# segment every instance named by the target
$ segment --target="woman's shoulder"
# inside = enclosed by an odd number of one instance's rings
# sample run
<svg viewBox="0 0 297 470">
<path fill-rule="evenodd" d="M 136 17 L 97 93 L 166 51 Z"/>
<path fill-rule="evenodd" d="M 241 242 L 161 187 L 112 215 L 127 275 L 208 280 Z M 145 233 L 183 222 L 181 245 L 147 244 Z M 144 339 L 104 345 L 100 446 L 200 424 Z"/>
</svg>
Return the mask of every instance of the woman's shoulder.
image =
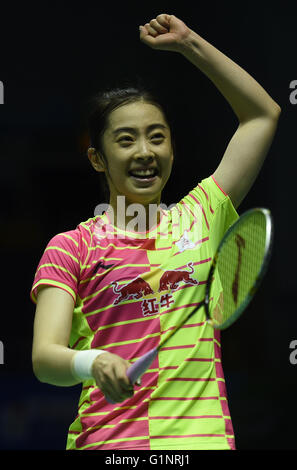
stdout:
<svg viewBox="0 0 297 470">
<path fill-rule="evenodd" d="M 56 233 L 52 237 L 48 243 L 48 245 L 60 245 L 58 246 L 74 245 L 78 246 L 83 240 L 88 243 L 92 237 L 92 235 L 96 231 L 96 227 L 100 226 L 100 216 L 94 216 L 96 217 L 89 218 L 77 224 L 75 228 Z"/>
</svg>

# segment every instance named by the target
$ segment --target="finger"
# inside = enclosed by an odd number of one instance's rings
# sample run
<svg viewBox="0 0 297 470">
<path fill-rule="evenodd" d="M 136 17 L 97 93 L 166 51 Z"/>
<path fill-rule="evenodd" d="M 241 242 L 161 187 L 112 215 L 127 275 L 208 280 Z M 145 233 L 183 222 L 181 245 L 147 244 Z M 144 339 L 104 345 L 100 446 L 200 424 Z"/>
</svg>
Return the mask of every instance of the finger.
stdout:
<svg viewBox="0 0 297 470">
<path fill-rule="evenodd" d="M 105 385 L 105 387 L 100 389 L 106 398 L 110 399 L 114 402 L 119 403 L 117 402 L 122 402 L 130 398 L 134 395 L 134 390 L 130 391 L 131 392 L 124 391 L 121 389 L 116 389 L 113 384 L 108 384 L 110 385 Z"/>
<path fill-rule="evenodd" d="M 163 34 L 168 33 L 169 29 L 163 26 L 155 19 L 154 19 L 150 21 L 150 26 L 156 30 L 159 34 Z"/>
<path fill-rule="evenodd" d="M 170 19 L 170 15 L 166 14 L 161 14 L 156 17 L 156 18 L 159 23 L 166 28 L 170 27 L 169 26 Z"/>
<path fill-rule="evenodd" d="M 133 392 L 133 386 L 129 381 L 129 384 L 125 383 L 127 382 L 121 381 L 123 382 L 119 382 L 120 390 L 121 393 L 128 393 Z"/>
<path fill-rule="evenodd" d="M 145 26 L 149 34 L 154 37 L 158 36 L 159 33 L 148 23 L 146 23 Z"/>
<path fill-rule="evenodd" d="M 155 38 L 153 37 L 149 34 L 144 26 L 140 26 L 140 40 L 144 43 L 152 48 L 156 47 L 155 46 Z"/>
<path fill-rule="evenodd" d="M 133 390 L 129 392 L 125 391 L 127 392 L 122 391 L 121 393 L 117 395 L 118 397 L 118 401 L 121 402 L 126 400 L 132 397 L 133 397 L 134 393 L 134 390 Z"/>
<path fill-rule="evenodd" d="M 111 401 L 110 400 L 115 403 L 119 402 L 120 401 L 118 395 L 119 394 L 116 394 L 113 388 L 108 387 L 100 388 L 101 391 L 104 395 L 107 400 L 107 401 Z"/>
<path fill-rule="evenodd" d="M 98 387 L 106 397 L 110 398 L 113 402 L 121 402 L 133 396 L 134 390 L 132 386 L 126 387 L 125 383 L 121 379 L 117 378 L 115 374 L 111 375 L 105 375 L 99 380 L 95 380 Z"/>
<path fill-rule="evenodd" d="M 123 360 L 118 366 L 117 370 L 114 371 L 114 377 L 116 382 L 118 386 L 119 392 L 122 394 L 129 394 L 134 393 L 134 389 L 127 375 L 127 369 L 131 366 L 130 362 Z"/>
<path fill-rule="evenodd" d="M 125 392 L 130 392 L 134 390 L 133 387 L 133 383 L 132 385 L 128 377 L 127 376 L 126 371 L 125 369 L 124 376 L 120 376 L 118 380 L 119 380 L 119 385 L 122 392 L 127 393 Z"/>
</svg>

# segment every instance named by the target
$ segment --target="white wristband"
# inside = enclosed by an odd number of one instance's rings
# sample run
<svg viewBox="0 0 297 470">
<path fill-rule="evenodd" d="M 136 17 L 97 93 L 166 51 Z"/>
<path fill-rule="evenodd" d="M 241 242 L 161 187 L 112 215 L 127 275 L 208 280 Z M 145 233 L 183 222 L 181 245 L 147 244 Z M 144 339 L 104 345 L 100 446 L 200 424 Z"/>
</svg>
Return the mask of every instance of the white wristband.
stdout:
<svg viewBox="0 0 297 470">
<path fill-rule="evenodd" d="M 73 356 L 72 363 L 72 372 L 75 377 L 82 380 L 93 379 L 92 370 L 92 366 L 94 361 L 97 356 L 108 351 L 103 350 L 91 349 L 89 350 L 85 350 L 79 351 Z"/>
</svg>

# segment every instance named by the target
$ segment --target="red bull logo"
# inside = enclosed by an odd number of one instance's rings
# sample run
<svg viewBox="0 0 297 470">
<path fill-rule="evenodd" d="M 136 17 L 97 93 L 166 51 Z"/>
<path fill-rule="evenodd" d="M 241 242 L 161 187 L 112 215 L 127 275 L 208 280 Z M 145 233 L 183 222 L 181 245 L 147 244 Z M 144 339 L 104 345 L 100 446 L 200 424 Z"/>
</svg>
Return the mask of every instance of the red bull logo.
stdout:
<svg viewBox="0 0 297 470">
<path fill-rule="evenodd" d="M 119 295 L 115 301 L 114 306 L 124 300 L 128 300 L 132 298 L 138 299 L 149 294 L 153 294 L 154 293 L 149 284 L 144 280 L 140 277 L 138 277 L 122 287 L 123 288 L 118 288 L 118 282 L 112 282 L 113 288 L 114 293 L 119 294 Z"/>
<path fill-rule="evenodd" d="M 134 299 L 138 299 L 150 296 L 150 298 L 144 298 L 141 304 L 142 312 L 144 316 L 158 314 L 160 308 L 169 308 L 175 301 L 170 291 L 175 291 L 182 285 L 196 285 L 200 284 L 197 280 L 191 277 L 194 271 L 192 262 L 188 264 L 190 271 L 182 270 L 172 270 L 163 272 L 155 291 L 151 286 L 143 277 L 148 276 L 152 273 L 145 273 L 129 282 L 122 287 L 119 287 L 118 282 L 112 282 L 113 288 L 113 292 L 118 295 L 113 304 L 117 305 L 123 301 Z"/>
<path fill-rule="evenodd" d="M 197 285 L 198 281 L 190 277 L 190 274 L 193 274 L 194 271 L 192 262 L 187 265 L 191 270 L 190 272 L 186 271 L 177 270 L 167 271 L 161 276 L 160 283 L 159 292 L 169 290 L 174 290 L 178 289 L 180 283 L 183 282 L 186 284 Z"/>
</svg>

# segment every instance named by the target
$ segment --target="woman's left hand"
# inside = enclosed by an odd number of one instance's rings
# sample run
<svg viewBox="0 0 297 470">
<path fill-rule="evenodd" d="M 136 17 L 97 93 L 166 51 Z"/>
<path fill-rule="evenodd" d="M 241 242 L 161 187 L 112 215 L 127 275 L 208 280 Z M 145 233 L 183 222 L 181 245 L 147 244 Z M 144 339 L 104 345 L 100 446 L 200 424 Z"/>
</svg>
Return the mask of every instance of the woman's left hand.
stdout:
<svg viewBox="0 0 297 470">
<path fill-rule="evenodd" d="M 184 44 L 191 31 L 182 21 L 173 15 L 161 14 L 154 19 L 140 27 L 140 40 L 149 46 L 154 49 L 181 52 Z"/>
</svg>

